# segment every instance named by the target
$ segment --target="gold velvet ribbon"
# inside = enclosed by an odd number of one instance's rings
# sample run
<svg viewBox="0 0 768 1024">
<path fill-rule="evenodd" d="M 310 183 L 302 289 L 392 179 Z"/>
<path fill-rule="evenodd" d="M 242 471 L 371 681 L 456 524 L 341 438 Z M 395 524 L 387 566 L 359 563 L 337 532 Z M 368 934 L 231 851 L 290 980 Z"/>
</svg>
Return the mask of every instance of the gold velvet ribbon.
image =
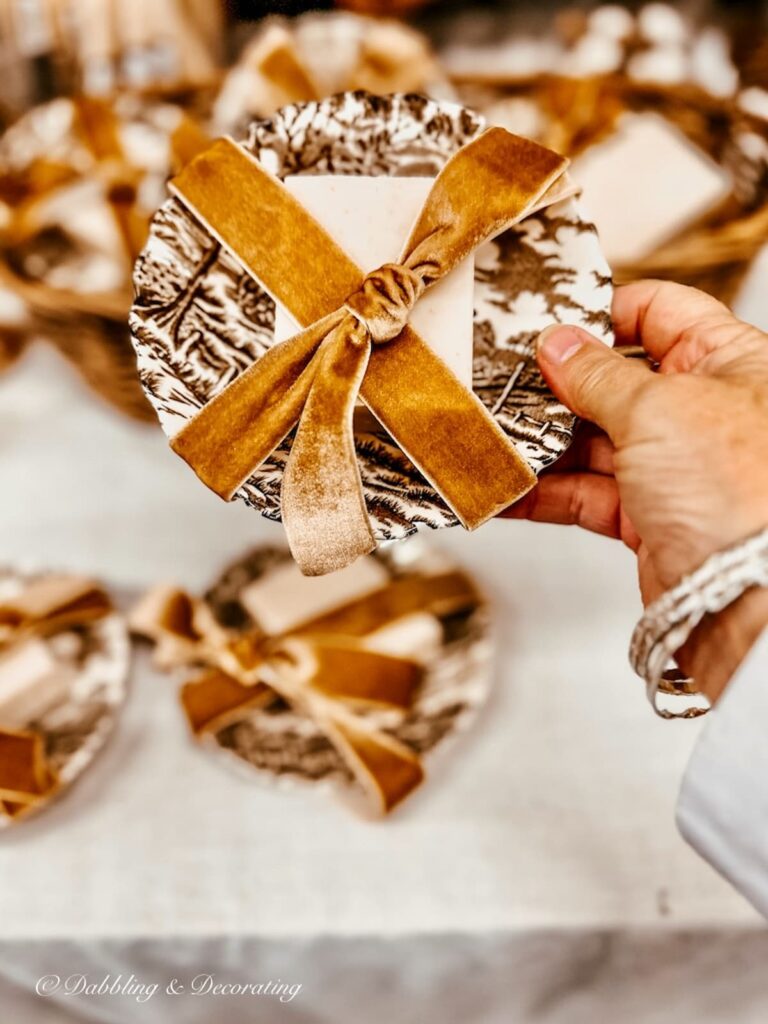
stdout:
<svg viewBox="0 0 768 1024">
<path fill-rule="evenodd" d="M 341 568 L 377 546 L 366 511 L 354 444 L 352 416 L 358 393 L 467 529 L 475 528 L 518 499 L 536 484 L 535 474 L 476 396 L 464 387 L 407 322 L 423 290 L 443 278 L 482 243 L 537 210 L 574 193 L 565 176 L 567 160 L 530 141 L 493 127 L 457 152 L 438 175 L 398 261 L 365 275 L 285 188 L 251 156 L 230 140 L 220 139 L 172 181 L 171 190 L 304 329 L 279 344 L 217 395 L 170 442 L 209 487 L 228 500 L 299 422 L 282 482 L 282 515 L 292 553 L 304 574 L 318 575 Z"/>
<path fill-rule="evenodd" d="M 15 817 L 39 802 L 51 796 L 57 785 L 57 780 L 46 761 L 43 738 L 37 733 L 27 731 L 7 730 L 0 727 L 0 813 L 10 817 Z"/>
<path fill-rule="evenodd" d="M 278 636 L 267 636 L 255 629 L 241 633 L 220 627 L 207 604 L 176 589 L 161 587 L 149 592 L 130 616 L 133 631 L 156 642 L 155 661 L 166 670 L 192 665 L 204 666 L 203 674 L 182 686 L 180 702 L 195 736 L 217 732 L 251 708 L 269 705 L 277 696 L 314 721 L 340 754 L 375 810 L 387 814 L 422 782 L 424 773 L 418 756 L 395 738 L 364 721 L 354 710 L 374 706 L 406 711 L 423 677 L 423 667 L 411 659 L 382 654 L 366 646 L 365 635 L 419 609 L 445 614 L 476 605 L 478 597 L 468 577 L 455 572 L 432 577 L 406 577 Z"/>
<path fill-rule="evenodd" d="M 111 599 L 103 589 L 89 580 L 78 577 L 51 575 L 29 582 L 21 592 L 11 599 L 0 602 L 0 651 L 34 636 L 46 637 L 64 630 L 87 625 L 109 614 L 112 609 Z M 46 762 L 44 738 L 37 731 L 6 729 L 0 724 L 0 812 L 14 817 L 50 796 L 59 784 L 55 773 Z"/>
</svg>

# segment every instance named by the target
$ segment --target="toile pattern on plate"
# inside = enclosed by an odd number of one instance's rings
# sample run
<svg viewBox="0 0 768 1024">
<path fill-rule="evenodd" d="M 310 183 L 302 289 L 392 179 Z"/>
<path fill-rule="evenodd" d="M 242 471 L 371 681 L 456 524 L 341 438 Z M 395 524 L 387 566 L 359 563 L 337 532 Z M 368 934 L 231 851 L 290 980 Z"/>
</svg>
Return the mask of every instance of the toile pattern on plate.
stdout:
<svg viewBox="0 0 768 1024">
<path fill-rule="evenodd" d="M 575 417 L 550 393 L 537 368 L 533 349 L 537 334 L 553 321 L 582 325 L 610 345 L 613 339 L 609 314 L 613 284 L 592 223 L 584 219 L 574 199 L 537 214 L 478 249 L 475 255 L 474 390 L 537 473 L 556 460 L 571 443 Z M 198 410 L 263 354 L 273 342 L 274 302 L 177 200 L 171 199 L 155 215 L 148 243 L 135 269 L 136 302 L 130 317 L 142 383 L 168 437 L 173 436 Z M 323 101 L 286 106 L 271 119 L 254 122 L 244 147 L 278 177 L 299 173 L 410 176 L 435 176 L 450 156 L 485 128 L 482 118 L 459 105 L 412 95 L 378 97 L 358 92 L 341 94 Z M 386 432 L 366 416 L 356 427 L 356 447 L 366 502 L 375 536 L 379 541 L 404 538 L 422 524 L 435 528 L 456 525 L 456 518 Z M 242 487 L 236 496 L 271 519 L 280 520 L 280 484 L 291 441 L 288 437 Z"/>
</svg>

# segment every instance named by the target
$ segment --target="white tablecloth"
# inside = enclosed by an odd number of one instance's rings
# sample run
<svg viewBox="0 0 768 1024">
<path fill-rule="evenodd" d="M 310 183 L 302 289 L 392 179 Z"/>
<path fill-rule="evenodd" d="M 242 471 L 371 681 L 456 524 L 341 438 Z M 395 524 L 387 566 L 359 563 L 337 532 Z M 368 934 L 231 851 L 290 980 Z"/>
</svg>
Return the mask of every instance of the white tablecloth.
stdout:
<svg viewBox="0 0 768 1024">
<path fill-rule="evenodd" d="M 103 1021 L 169 1020 L 159 995 L 143 1005 L 121 996 L 64 998 L 52 1017 L 54 1002 L 26 995 L 41 974 L 156 975 L 159 982 L 203 972 L 256 982 L 272 971 L 305 987 L 291 1003 L 187 998 L 184 1020 L 206 1020 L 223 1011 L 238 1020 L 352 1021 L 365 1009 L 366 1020 L 580 1021 L 621 1001 L 639 1008 L 633 1021 L 667 1020 L 655 980 L 670 986 L 678 1021 L 712 1021 L 713 991 L 726 992 L 730 1022 L 752 1022 L 767 946 L 756 913 L 682 843 L 673 826 L 677 782 L 697 733 L 697 724 L 655 720 L 627 663 L 625 646 L 639 608 L 631 554 L 611 542 L 573 530 L 497 521 L 470 536 L 456 529 L 431 537 L 471 565 L 496 601 L 499 656 L 494 695 L 476 728 L 441 759 L 426 787 L 386 823 L 361 822 L 324 792 L 273 788 L 212 758 L 189 742 L 170 680 L 152 673 L 143 654 L 135 661 L 130 698 L 113 741 L 81 783 L 44 816 L 0 837 L 0 1005 L 30 1007 L 13 1018 L 35 1022 L 76 1014 Z M 254 542 L 279 540 L 282 531 L 241 505 L 224 506 L 168 451 L 159 430 L 128 423 L 91 398 L 51 350 L 38 346 L 0 384 L 0 558 L 6 562 L 93 571 L 118 588 L 139 588 L 163 578 L 199 588 Z M 718 950 L 728 949 L 742 964 L 736 975 Z M 471 998 L 481 1010 L 473 1018 L 462 999 Z"/>
</svg>

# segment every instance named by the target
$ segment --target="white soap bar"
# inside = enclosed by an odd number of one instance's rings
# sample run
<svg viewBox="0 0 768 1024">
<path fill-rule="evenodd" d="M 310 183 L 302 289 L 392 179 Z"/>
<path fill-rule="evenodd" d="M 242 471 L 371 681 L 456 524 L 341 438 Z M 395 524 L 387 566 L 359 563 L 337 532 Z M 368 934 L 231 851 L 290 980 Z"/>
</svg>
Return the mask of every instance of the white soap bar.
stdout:
<svg viewBox="0 0 768 1024">
<path fill-rule="evenodd" d="M 270 635 L 283 633 L 385 586 L 390 578 L 388 572 L 375 558 L 363 558 L 334 573 L 319 577 L 305 577 L 294 562 L 286 562 L 269 571 L 242 590 L 239 600 L 261 629 Z"/>
<path fill-rule="evenodd" d="M 327 231 L 347 254 L 366 274 L 386 263 L 397 262 L 434 180 L 430 178 L 402 178 L 334 175 L 330 176 L 296 175 L 285 178 L 284 185 Z M 474 259 L 470 256 L 442 280 L 427 290 L 418 301 L 409 322 L 466 387 L 472 387 Z M 277 306 L 274 339 L 281 342 L 299 329 L 288 313 Z"/>
<path fill-rule="evenodd" d="M 731 176 L 690 142 L 682 132 L 656 114 L 624 115 L 615 134 L 575 159 L 571 169 L 573 178 L 583 189 L 583 201 L 586 212 L 595 220 L 606 257 L 611 263 L 628 263 L 640 259 L 728 197 L 732 188 Z"/>
<path fill-rule="evenodd" d="M 66 699 L 73 679 L 73 671 L 68 667 L 58 664 L 43 641 L 36 639 L 29 639 L 10 648 L 0 656 L 0 727 L 21 729 L 38 719 L 53 707 Z"/>
<path fill-rule="evenodd" d="M 443 636 L 441 624 L 435 616 L 427 612 L 417 612 L 402 617 L 367 635 L 363 643 L 367 649 L 380 653 L 414 660 L 423 664 L 427 664 L 434 660 L 439 652 Z"/>
</svg>

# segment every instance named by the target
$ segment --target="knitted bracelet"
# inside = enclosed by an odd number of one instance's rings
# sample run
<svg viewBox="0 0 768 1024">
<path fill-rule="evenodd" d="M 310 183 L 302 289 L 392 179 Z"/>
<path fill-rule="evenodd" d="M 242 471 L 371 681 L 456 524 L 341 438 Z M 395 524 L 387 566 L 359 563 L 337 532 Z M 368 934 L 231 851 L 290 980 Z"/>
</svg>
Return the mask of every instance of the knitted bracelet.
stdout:
<svg viewBox="0 0 768 1024">
<path fill-rule="evenodd" d="M 697 688 L 694 680 L 687 678 L 677 669 L 668 667 L 674 656 L 706 614 L 714 614 L 726 608 L 752 587 L 768 587 L 768 527 L 759 532 L 711 556 L 696 570 L 648 606 L 633 632 L 629 654 L 631 664 L 636 673 L 645 680 L 648 698 L 657 714 L 664 719 L 697 717 L 706 713 L 710 707 L 708 700 Z M 686 698 L 684 710 L 674 710 L 658 705 L 661 692 L 677 699 Z"/>
</svg>

